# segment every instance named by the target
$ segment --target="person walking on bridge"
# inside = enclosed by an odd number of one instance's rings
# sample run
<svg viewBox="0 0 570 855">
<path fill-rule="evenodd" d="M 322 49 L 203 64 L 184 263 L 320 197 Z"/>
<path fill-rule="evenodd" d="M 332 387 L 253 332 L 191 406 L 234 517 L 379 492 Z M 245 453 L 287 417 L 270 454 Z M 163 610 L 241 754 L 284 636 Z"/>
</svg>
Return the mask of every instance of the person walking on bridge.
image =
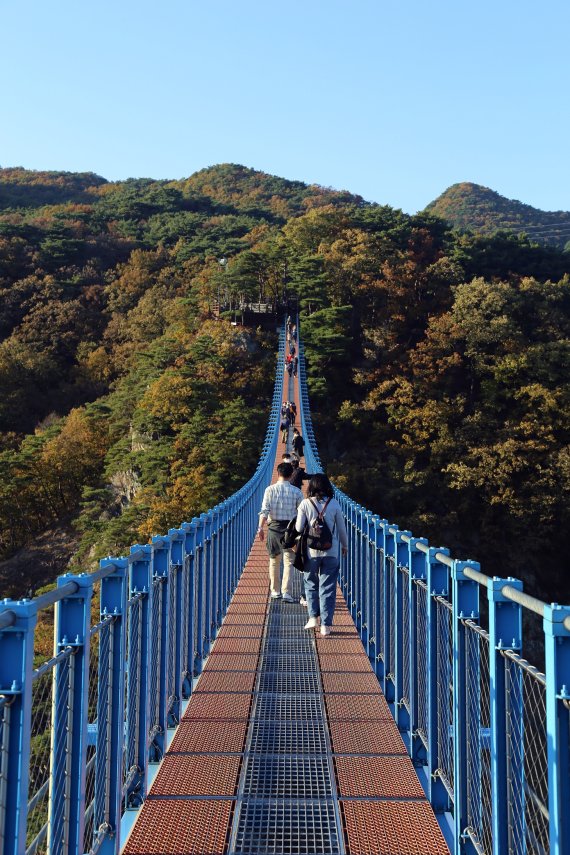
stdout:
<svg viewBox="0 0 570 855">
<path fill-rule="evenodd" d="M 282 444 L 286 444 L 288 439 L 289 434 L 290 420 L 288 413 L 281 416 L 280 427 L 281 434 Z"/>
<path fill-rule="evenodd" d="M 296 515 L 299 506 L 303 499 L 303 494 L 298 488 L 291 485 L 289 481 L 293 472 L 293 466 L 289 463 L 280 463 L 277 468 L 278 481 L 265 489 L 259 516 L 258 535 L 260 541 L 264 541 L 265 535 L 264 526 L 267 521 L 267 535 L 266 546 L 269 556 L 269 574 L 271 590 L 270 595 L 272 599 L 282 598 L 285 602 L 295 602 L 290 592 L 290 581 L 291 569 L 295 554 L 292 549 L 285 549 L 280 541 L 290 520 Z M 281 583 L 279 582 L 281 558 L 283 558 L 283 566 Z"/>
<path fill-rule="evenodd" d="M 294 428 L 293 433 L 292 448 L 299 458 L 304 457 L 304 449 L 305 441 L 297 428 Z"/>
<path fill-rule="evenodd" d="M 312 475 L 306 472 L 306 471 L 300 464 L 298 457 L 295 455 L 291 457 L 291 464 L 293 468 L 293 473 L 289 482 L 301 490 L 303 481 L 310 481 Z"/>
<path fill-rule="evenodd" d="M 316 473 L 309 479 L 308 498 L 303 500 L 298 509 L 295 529 L 300 532 L 310 529 L 320 515 L 325 521 L 331 533 L 331 546 L 325 550 L 316 550 L 308 547 L 304 571 L 305 594 L 309 615 L 309 619 L 304 628 L 309 629 L 316 628 L 320 616 L 322 636 L 330 636 L 336 601 L 336 591 L 340 565 L 340 549 L 345 556 L 348 550 L 348 538 L 342 511 L 329 480 L 323 473 Z"/>
</svg>

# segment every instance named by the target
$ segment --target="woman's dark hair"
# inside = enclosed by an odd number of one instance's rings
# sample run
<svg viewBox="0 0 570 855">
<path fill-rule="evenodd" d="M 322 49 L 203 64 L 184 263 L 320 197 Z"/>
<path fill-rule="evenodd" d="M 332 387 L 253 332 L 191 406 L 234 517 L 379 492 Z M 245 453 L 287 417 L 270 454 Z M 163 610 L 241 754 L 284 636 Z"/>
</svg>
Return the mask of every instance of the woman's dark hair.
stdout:
<svg viewBox="0 0 570 855">
<path fill-rule="evenodd" d="M 334 490 L 327 476 L 323 473 L 316 473 L 310 479 L 308 487 L 308 497 L 315 497 L 321 500 L 325 498 L 332 498 L 334 495 Z"/>
</svg>

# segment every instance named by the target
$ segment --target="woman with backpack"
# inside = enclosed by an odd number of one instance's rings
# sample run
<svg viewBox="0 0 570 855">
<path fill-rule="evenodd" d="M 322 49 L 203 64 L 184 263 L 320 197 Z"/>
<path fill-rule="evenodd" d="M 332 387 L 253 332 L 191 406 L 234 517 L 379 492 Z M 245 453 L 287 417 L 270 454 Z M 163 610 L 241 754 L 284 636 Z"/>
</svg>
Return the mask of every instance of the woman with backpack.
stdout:
<svg viewBox="0 0 570 855">
<path fill-rule="evenodd" d="M 334 496 L 334 491 L 327 476 L 318 472 L 311 477 L 308 488 L 308 498 L 302 501 L 298 508 L 295 528 L 299 532 L 303 532 L 307 552 L 304 568 L 304 585 L 309 617 L 304 629 L 311 629 L 317 627 L 320 616 L 322 636 L 330 635 L 336 600 L 336 590 L 340 565 L 340 550 L 344 556 L 348 550 L 348 539 L 344 520 L 340 506 Z"/>
</svg>

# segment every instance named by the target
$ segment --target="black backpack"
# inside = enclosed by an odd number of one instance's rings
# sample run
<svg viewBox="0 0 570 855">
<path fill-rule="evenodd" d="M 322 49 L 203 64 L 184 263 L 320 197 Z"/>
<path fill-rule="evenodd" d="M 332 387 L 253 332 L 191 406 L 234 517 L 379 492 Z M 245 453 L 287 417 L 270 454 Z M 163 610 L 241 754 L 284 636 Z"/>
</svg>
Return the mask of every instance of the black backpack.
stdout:
<svg viewBox="0 0 570 855">
<path fill-rule="evenodd" d="M 297 531 L 295 525 L 296 525 L 297 515 L 289 521 L 285 530 L 280 539 L 281 545 L 286 549 L 290 549 L 294 547 L 301 535 L 301 533 Z"/>
<path fill-rule="evenodd" d="M 333 537 L 332 533 L 324 518 L 324 514 L 331 498 L 328 498 L 321 512 L 311 498 L 311 503 L 317 512 L 317 517 L 308 525 L 307 540 L 307 546 L 313 550 L 326 551 L 330 549 L 332 545 Z"/>
</svg>

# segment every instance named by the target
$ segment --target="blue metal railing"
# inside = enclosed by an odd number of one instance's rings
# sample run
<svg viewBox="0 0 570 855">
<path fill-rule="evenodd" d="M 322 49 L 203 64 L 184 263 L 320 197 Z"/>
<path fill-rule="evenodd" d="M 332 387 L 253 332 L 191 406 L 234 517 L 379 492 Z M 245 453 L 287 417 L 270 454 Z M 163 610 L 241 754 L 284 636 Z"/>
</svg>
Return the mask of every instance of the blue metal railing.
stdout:
<svg viewBox="0 0 570 855">
<path fill-rule="evenodd" d="M 523 593 L 521 580 L 486 577 L 477 562 L 452 559 L 447 549 L 433 547 L 357 504 L 339 490 L 334 490 L 347 520 L 349 551 L 341 563 L 341 585 L 362 640 L 434 810 L 439 815 L 454 853 L 484 853 L 496 855 L 570 853 L 570 606 L 547 605 Z M 544 675 L 522 658 L 522 610 L 542 616 L 546 669 Z M 301 412 L 307 471 L 321 471 L 309 409 L 304 352 L 301 346 L 299 357 Z M 481 617 L 480 590 L 486 591 L 488 620 Z"/>
<path fill-rule="evenodd" d="M 119 852 L 121 818 L 127 809 L 141 805 L 149 786 L 149 763 L 159 760 L 165 752 L 168 728 L 176 724 L 221 623 L 254 540 L 263 492 L 271 480 L 277 444 L 284 371 L 284 336 L 282 332 L 269 425 L 257 469 L 251 480 L 231 497 L 205 513 L 145 545 L 134 545 L 127 557 L 105 559 L 96 573 L 60 577 L 55 590 L 34 600 L 4 601 L 0 604 L 0 851 L 5 855 Z M 38 633 L 44 637 L 53 622 L 54 655 L 37 668 L 35 660 Z"/>
</svg>

